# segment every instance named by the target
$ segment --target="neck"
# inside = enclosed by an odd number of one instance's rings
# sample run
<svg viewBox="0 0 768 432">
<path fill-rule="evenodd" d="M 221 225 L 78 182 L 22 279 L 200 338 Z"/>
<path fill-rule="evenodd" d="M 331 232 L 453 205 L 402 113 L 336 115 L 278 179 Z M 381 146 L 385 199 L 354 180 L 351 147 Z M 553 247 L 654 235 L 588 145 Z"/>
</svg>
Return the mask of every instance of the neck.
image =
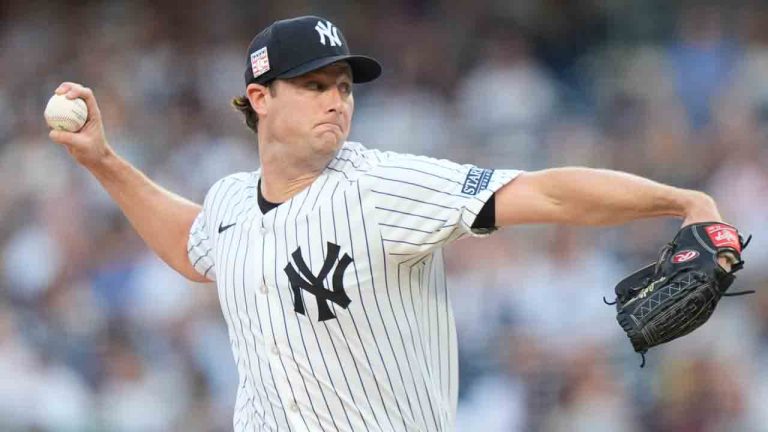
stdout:
<svg viewBox="0 0 768 432">
<path fill-rule="evenodd" d="M 266 200 L 275 203 L 285 202 L 309 186 L 320 176 L 336 153 L 326 154 L 301 154 L 294 151 L 295 147 L 276 142 L 260 142 L 259 149 L 261 168 L 261 192 Z"/>
</svg>

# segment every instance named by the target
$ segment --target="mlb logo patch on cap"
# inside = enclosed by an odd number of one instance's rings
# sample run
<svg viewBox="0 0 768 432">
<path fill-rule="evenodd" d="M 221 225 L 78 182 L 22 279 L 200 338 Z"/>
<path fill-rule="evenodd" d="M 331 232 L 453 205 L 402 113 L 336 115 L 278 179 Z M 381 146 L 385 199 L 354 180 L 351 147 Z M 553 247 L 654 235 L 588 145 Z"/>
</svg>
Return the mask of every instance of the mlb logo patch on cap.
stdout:
<svg viewBox="0 0 768 432">
<path fill-rule="evenodd" d="M 264 47 L 256 51 L 251 54 L 251 63 L 254 79 L 262 75 L 270 70 L 270 65 L 268 56 L 267 47 Z"/>
</svg>

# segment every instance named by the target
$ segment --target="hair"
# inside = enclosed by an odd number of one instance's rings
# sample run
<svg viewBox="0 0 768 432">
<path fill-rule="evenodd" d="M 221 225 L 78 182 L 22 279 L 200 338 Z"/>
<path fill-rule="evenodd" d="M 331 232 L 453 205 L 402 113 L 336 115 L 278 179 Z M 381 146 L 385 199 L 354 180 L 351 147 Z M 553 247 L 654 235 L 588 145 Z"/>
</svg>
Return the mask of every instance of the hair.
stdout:
<svg viewBox="0 0 768 432">
<path fill-rule="evenodd" d="M 255 133 L 258 133 L 258 116 L 257 114 L 251 105 L 247 95 L 241 95 L 232 99 L 231 104 L 235 109 L 243 114 L 246 126 Z M 276 91 L 273 85 L 274 81 L 273 81 L 265 85 L 269 90 L 271 96 L 276 96 Z"/>
</svg>

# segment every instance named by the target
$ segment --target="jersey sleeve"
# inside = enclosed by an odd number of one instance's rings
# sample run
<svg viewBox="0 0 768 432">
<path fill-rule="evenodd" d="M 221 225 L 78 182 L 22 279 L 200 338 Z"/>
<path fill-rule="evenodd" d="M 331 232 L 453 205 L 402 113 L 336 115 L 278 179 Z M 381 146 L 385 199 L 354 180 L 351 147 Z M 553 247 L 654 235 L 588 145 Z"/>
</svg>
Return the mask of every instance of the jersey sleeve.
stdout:
<svg viewBox="0 0 768 432">
<path fill-rule="evenodd" d="M 382 239 L 390 253 L 403 255 L 424 253 L 465 236 L 488 236 L 494 228 L 472 229 L 472 225 L 485 204 L 496 191 L 519 175 L 522 171 L 485 169 L 470 165 L 461 165 L 450 161 L 418 156 L 384 153 L 376 167 L 367 173 L 367 186 L 373 201 Z"/>
<path fill-rule="evenodd" d="M 189 259 L 196 271 L 205 277 L 212 281 L 216 281 L 215 256 L 215 251 L 211 240 L 212 238 L 208 230 L 207 217 L 207 213 L 205 207 L 197 216 L 191 227 L 188 242 L 187 251 Z"/>
<path fill-rule="evenodd" d="M 217 225 L 216 218 L 220 217 L 222 203 L 228 200 L 232 194 L 240 190 L 250 176 L 250 173 L 235 173 L 219 180 L 211 187 L 206 195 L 202 209 L 191 226 L 187 246 L 189 259 L 196 271 L 211 281 L 216 281 L 216 268 L 217 258 L 216 253 Z"/>
</svg>

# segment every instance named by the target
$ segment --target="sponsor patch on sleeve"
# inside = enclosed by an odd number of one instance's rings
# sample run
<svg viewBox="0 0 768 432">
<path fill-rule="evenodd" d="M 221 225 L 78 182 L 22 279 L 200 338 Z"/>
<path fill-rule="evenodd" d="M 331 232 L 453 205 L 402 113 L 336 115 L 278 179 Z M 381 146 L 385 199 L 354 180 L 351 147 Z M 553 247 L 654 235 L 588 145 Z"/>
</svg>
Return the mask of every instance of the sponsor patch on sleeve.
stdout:
<svg viewBox="0 0 768 432">
<path fill-rule="evenodd" d="M 256 51 L 251 54 L 251 63 L 254 79 L 262 75 L 270 70 L 270 65 L 268 56 L 267 47 L 264 47 Z"/>
<path fill-rule="evenodd" d="M 466 177 L 462 187 L 462 193 L 468 195 L 476 195 L 481 191 L 486 189 L 495 170 L 489 169 L 484 169 L 472 167 Z"/>
</svg>

